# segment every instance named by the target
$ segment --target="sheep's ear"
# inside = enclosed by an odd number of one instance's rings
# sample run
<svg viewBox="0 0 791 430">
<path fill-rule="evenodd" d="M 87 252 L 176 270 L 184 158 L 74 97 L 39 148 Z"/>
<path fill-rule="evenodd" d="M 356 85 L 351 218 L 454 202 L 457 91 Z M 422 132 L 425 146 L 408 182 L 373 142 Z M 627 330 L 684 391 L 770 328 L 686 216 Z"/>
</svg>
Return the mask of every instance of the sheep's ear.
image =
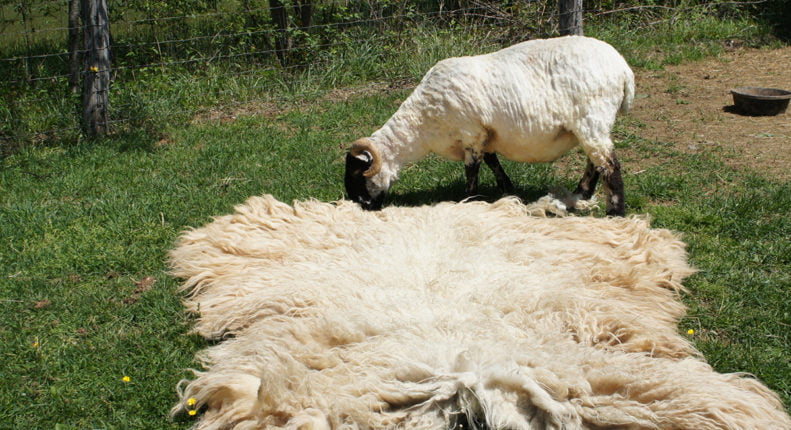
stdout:
<svg viewBox="0 0 791 430">
<path fill-rule="evenodd" d="M 370 168 L 373 162 L 373 155 L 367 151 L 361 151 L 359 152 L 349 152 L 346 157 L 346 172 L 347 176 L 362 178 L 364 175 Z"/>
<path fill-rule="evenodd" d="M 373 155 L 368 151 L 362 151 L 362 152 L 356 155 L 351 155 L 355 158 L 364 164 L 366 169 L 371 166 L 371 165 L 373 161 Z"/>
<path fill-rule="evenodd" d="M 349 153 L 349 157 L 353 157 L 361 162 L 366 163 L 366 167 L 363 173 L 365 177 L 369 178 L 378 173 L 381 168 L 382 161 L 377 149 L 368 138 L 362 138 L 352 143 Z"/>
</svg>

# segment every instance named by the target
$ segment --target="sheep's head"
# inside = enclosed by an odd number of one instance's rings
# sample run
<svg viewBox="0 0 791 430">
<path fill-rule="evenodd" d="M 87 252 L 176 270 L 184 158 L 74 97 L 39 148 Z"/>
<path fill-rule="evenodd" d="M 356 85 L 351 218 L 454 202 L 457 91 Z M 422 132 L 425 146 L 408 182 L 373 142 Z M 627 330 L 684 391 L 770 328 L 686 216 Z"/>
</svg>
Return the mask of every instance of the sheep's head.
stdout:
<svg viewBox="0 0 791 430">
<path fill-rule="evenodd" d="M 381 169 L 381 157 L 378 151 L 366 137 L 353 142 L 346 156 L 345 185 L 349 199 L 358 203 L 366 210 L 380 210 L 388 187 L 379 186 L 371 180 Z"/>
</svg>

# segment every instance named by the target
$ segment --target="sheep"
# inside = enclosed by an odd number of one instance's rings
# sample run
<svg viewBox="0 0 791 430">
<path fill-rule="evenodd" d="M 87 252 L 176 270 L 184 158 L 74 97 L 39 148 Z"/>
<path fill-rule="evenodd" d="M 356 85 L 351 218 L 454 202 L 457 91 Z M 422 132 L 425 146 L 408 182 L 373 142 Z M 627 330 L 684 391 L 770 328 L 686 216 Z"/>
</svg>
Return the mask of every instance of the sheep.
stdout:
<svg viewBox="0 0 791 430">
<path fill-rule="evenodd" d="M 677 327 L 686 309 L 679 296 L 684 278 L 692 274 L 683 243 L 669 230 L 650 228 L 647 218 L 541 217 L 512 196 L 494 202 L 440 203 L 433 206 L 384 208 L 381 212 L 368 212 L 349 200 L 331 203 L 312 200 L 287 204 L 268 196 L 251 198 L 231 214 L 215 218 L 208 225 L 185 231 L 169 258 L 173 275 L 181 279 L 185 308 L 198 313 L 193 332 L 216 341 L 196 356 L 203 368 L 179 385 L 179 400 L 171 412 L 199 411 L 194 429 L 448 429 L 467 423 L 495 429 L 578 429 L 599 428 L 694 429 L 791 429 L 791 421 L 777 395 L 755 379 L 742 374 L 717 374 Z"/>
<path fill-rule="evenodd" d="M 419 160 L 431 152 L 452 160 L 465 162 L 466 194 L 474 197 L 478 192 L 478 171 L 482 160 L 493 171 L 498 187 L 506 193 L 513 193 L 513 185 L 500 164 L 496 153 L 510 160 L 533 163 L 554 161 L 579 144 L 587 155 L 587 167 L 574 193 L 578 199 L 590 199 L 600 175 L 606 192 L 606 214 L 623 216 L 625 212 L 622 177 L 610 134 L 617 112 L 627 112 L 634 98 L 634 75 L 624 58 L 609 44 L 589 37 L 566 36 L 557 38 L 527 41 L 486 55 L 449 58 L 438 62 L 386 123 L 368 137 L 353 142 L 346 156 L 345 185 L 348 197 L 368 210 L 380 210 L 386 194 L 402 166 Z"/>
</svg>

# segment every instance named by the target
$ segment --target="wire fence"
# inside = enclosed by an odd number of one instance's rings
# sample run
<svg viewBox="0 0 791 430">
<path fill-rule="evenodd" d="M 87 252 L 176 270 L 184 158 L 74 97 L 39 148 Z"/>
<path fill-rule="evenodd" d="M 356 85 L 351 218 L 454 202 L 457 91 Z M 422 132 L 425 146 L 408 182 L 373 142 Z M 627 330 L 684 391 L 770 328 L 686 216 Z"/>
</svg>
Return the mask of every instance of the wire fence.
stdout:
<svg viewBox="0 0 791 430">
<path fill-rule="evenodd" d="M 110 64 L 106 69 L 89 65 L 83 42 L 75 52 L 69 52 L 69 34 L 85 31 L 85 22 L 69 21 L 69 9 L 77 0 L 0 2 L 0 122 L 0 143 L 3 155 L 28 142 L 80 140 L 85 134 L 80 90 L 69 80 L 77 57 L 80 76 L 84 81 L 87 75 L 107 73 L 110 81 L 107 92 L 107 123 L 110 134 L 139 129 L 155 132 L 166 124 L 190 121 L 211 110 L 213 119 L 233 118 L 236 108 L 255 102 L 284 104 L 324 87 L 350 86 L 374 80 L 414 80 L 426 70 L 409 72 L 391 63 L 389 69 L 379 64 L 397 61 L 397 52 L 420 50 L 421 29 L 430 28 L 451 39 L 475 45 L 469 49 L 497 47 L 520 40 L 557 34 L 559 13 L 556 1 L 532 0 L 493 2 L 482 0 L 455 0 L 432 2 L 390 0 L 326 3 L 283 3 L 279 0 L 241 0 L 234 2 L 188 1 L 171 2 L 181 5 L 194 4 L 192 9 L 143 10 L 124 0 L 109 0 Z M 585 19 L 626 13 L 655 19 L 660 5 L 623 7 L 622 3 L 601 0 L 586 3 Z M 465 53 L 465 48 L 455 46 L 450 51 Z M 729 4 L 719 1 L 715 7 L 727 8 Z"/>
</svg>

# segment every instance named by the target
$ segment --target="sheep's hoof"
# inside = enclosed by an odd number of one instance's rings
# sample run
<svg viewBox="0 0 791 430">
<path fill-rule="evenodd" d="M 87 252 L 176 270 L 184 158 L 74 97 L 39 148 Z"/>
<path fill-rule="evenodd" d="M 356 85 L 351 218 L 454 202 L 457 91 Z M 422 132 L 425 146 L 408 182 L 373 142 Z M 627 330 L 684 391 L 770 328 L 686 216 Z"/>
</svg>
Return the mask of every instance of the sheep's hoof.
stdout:
<svg viewBox="0 0 791 430">
<path fill-rule="evenodd" d="M 486 201 L 486 196 L 485 196 L 481 194 L 476 194 L 474 195 L 469 195 L 461 200 L 461 203 L 477 201 Z"/>
</svg>

